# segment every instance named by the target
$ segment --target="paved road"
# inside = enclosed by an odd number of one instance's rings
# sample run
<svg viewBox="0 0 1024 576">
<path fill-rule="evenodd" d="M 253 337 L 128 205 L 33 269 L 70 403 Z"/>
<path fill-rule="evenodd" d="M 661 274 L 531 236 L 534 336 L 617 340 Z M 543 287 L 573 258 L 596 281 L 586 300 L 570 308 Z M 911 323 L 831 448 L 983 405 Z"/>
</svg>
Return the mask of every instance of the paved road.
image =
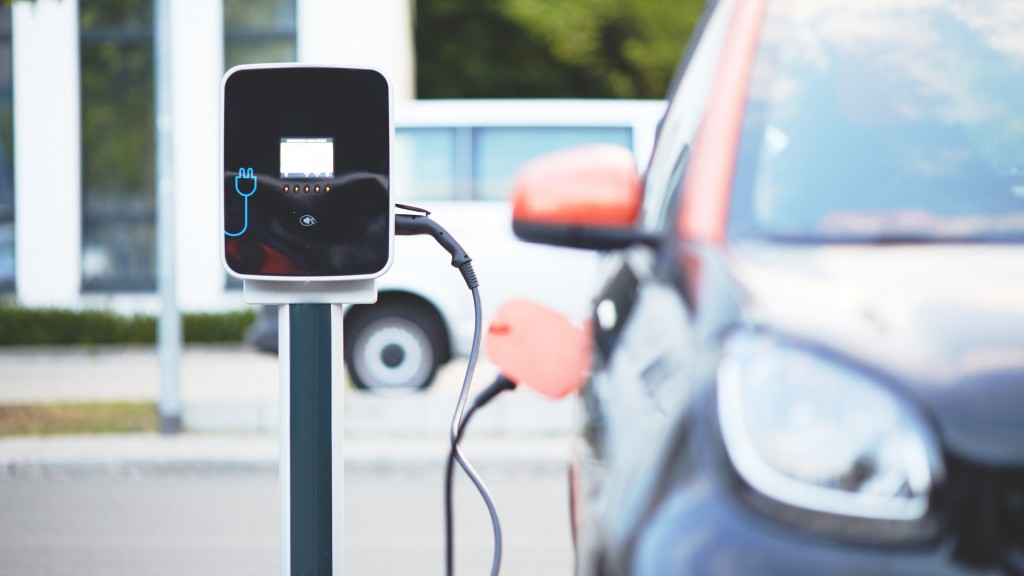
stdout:
<svg viewBox="0 0 1024 576">
<path fill-rule="evenodd" d="M 55 576 L 88 574 L 98 576 L 226 575 L 267 576 L 279 574 L 277 473 L 271 470 L 110 472 L 95 469 L 2 478 L 0 486 L 0 576 Z M 433 466 L 363 465 L 346 470 L 346 575 L 442 574 L 443 562 L 441 469 Z M 491 487 L 503 521 L 506 552 L 502 575 L 569 575 L 572 566 L 564 468 L 555 464 L 525 465 L 491 464 L 477 467 Z M 457 574 L 488 574 L 491 553 L 490 526 L 485 510 L 468 481 L 460 481 L 457 493 Z"/>
</svg>

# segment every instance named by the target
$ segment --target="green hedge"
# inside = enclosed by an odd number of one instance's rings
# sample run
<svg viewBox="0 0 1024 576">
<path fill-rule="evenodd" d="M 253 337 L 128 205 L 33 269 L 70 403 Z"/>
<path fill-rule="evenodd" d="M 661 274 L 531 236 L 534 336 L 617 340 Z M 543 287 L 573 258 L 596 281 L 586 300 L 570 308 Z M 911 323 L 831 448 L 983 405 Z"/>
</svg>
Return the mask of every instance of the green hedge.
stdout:
<svg viewBox="0 0 1024 576">
<path fill-rule="evenodd" d="M 76 311 L 60 309 L 34 309 L 0 304 L 0 346 L 23 345 L 90 345 L 113 344 L 152 344 L 156 342 L 157 322 L 155 316 L 145 315 L 124 316 L 113 312 L 92 310 Z M 184 339 L 186 343 L 242 342 L 245 330 L 255 321 L 256 313 L 252 308 L 242 311 L 214 314 L 208 313 L 184 314 L 182 319 Z"/>
</svg>

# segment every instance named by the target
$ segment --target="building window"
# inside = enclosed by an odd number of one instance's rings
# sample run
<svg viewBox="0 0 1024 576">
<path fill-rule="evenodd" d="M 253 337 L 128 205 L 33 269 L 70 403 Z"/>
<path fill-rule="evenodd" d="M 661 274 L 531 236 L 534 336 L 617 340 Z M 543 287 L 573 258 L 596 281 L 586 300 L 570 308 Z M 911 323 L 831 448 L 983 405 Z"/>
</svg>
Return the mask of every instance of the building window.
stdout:
<svg viewBox="0 0 1024 576">
<path fill-rule="evenodd" d="M 155 214 L 155 173 L 153 16 L 151 0 L 81 0 L 79 9 L 82 124 L 83 253 L 82 258 L 83 290 L 153 291 L 156 285 Z"/>
<path fill-rule="evenodd" d="M 13 159 L 13 86 L 12 63 L 12 27 L 11 6 L 0 6 L 0 292 L 13 292 L 15 288 L 14 180 Z"/>
<path fill-rule="evenodd" d="M 245 64 L 291 62 L 295 61 L 297 52 L 296 29 L 296 0 L 224 0 L 224 65 L 225 71 L 235 66 Z M 243 282 L 232 276 L 226 275 L 226 286 L 231 289 L 240 289 Z"/>
</svg>

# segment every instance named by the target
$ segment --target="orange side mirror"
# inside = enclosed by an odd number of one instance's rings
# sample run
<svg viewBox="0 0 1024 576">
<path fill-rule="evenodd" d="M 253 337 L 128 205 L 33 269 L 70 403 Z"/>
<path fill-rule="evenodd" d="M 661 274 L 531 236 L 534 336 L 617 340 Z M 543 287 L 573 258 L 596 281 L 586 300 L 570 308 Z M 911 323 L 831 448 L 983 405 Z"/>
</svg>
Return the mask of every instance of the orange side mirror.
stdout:
<svg viewBox="0 0 1024 576">
<path fill-rule="evenodd" d="M 596 249 L 620 247 L 622 235 L 631 238 L 641 210 L 641 182 L 632 152 L 622 146 L 599 144 L 565 149 L 542 156 L 525 164 L 516 177 L 513 188 L 513 229 L 521 239 L 546 244 Z"/>
</svg>

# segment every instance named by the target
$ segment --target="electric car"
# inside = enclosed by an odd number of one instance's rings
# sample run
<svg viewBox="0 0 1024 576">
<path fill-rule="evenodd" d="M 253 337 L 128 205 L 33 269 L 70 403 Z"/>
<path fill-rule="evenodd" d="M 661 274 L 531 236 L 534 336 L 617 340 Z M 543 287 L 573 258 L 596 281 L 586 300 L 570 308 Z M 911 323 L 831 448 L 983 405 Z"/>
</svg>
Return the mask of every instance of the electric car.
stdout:
<svg viewBox="0 0 1024 576">
<path fill-rule="evenodd" d="M 720 0 L 710 2 L 679 68 L 650 163 L 641 179 L 627 151 L 610 145 L 558 152 L 530 163 L 517 177 L 513 227 L 521 239 L 607 252 L 604 283 L 591 304 L 591 372 L 579 394 L 580 417 L 570 473 L 579 575 L 1024 574 L 1024 35 L 1024 9 L 1017 0 L 957 1 Z"/>
<path fill-rule="evenodd" d="M 538 155 L 567 146 L 598 142 L 618 144 L 630 149 L 642 163 L 649 157 L 657 124 L 667 104 L 662 100 L 495 100 L 414 100 L 396 105 L 395 159 L 392 174 L 396 202 L 431 210 L 433 218 L 451 233 L 469 253 L 481 285 L 484 321 L 508 298 L 530 298 L 578 319 L 589 313 L 576 294 L 593 290 L 599 258 L 568 250 L 519 243 L 510 230 L 511 206 L 508 198 L 512 179 L 522 163 Z M 466 357 L 471 349 L 474 322 L 472 301 L 460 274 L 449 265 L 450 257 L 428 237 L 398 237 L 395 242 L 395 260 L 390 270 L 378 280 L 378 301 L 375 305 L 345 307 L 345 361 L 354 385 L 372 391 L 411 391 L 429 386 L 437 368 L 453 357 Z M 277 310 L 266 307 L 248 336 L 260 350 L 277 350 Z M 569 274 L 558 283 L 549 282 L 557 273 Z"/>
</svg>

